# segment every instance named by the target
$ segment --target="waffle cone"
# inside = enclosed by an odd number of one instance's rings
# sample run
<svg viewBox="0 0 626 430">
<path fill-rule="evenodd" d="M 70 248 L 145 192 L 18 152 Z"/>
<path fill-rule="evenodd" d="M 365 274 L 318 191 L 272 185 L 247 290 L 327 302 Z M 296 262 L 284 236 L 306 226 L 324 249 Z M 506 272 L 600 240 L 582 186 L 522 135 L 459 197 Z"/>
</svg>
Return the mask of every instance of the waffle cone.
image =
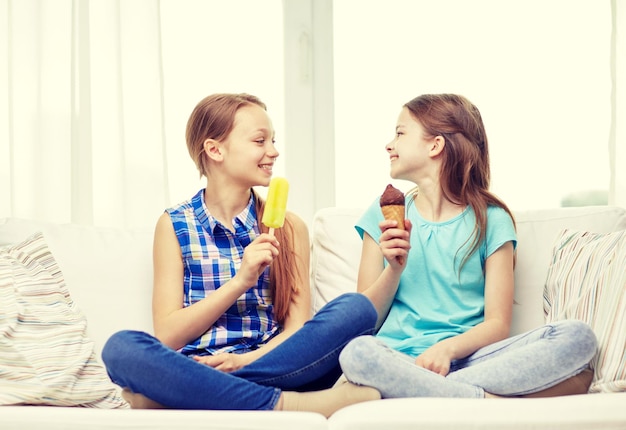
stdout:
<svg viewBox="0 0 626 430">
<path fill-rule="evenodd" d="M 398 222 L 397 228 L 405 230 L 404 220 L 405 216 L 405 205 L 386 205 L 381 207 L 381 209 L 385 219 L 390 220 L 388 219 L 395 220 Z"/>
</svg>

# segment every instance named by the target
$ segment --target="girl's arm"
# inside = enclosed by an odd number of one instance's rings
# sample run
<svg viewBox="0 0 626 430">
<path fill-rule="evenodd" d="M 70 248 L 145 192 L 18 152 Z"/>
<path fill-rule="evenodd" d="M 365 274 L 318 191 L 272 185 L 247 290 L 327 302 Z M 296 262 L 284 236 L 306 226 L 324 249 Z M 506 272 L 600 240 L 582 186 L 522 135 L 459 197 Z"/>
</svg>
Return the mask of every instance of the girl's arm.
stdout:
<svg viewBox="0 0 626 430">
<path fill-rule="evenodd" d="M 250 286 L 255 285 L 261 272 L 267 267 L 278 253 L 279 244 L 274 237 L 267 234 L 261 235 L 246 248 L 240 270 L 233 278 L 207 297 L 187 307 L 183 307 L 183 281 L 184 273 L 181 249 L 169 215 L 165 212 L 158 220 L 155 232 L 153 252 L 154 280 L 152 309 L 155 336 L 165 344 L 174 349 L 179 349 L 204 333 Z"/>
<path fill-rule="evenodd" d="M 310 288 L 310 241 L 308 229 L 302 219 L 293 214 L 288 212 L 287 216 L 293 226 L 294 235 L 292 239 L 294 246 L 294 266 L 296 270 L 296 280 L 298 287 L 298 291 L 293 293 L 288 315 L 284 322 L 282 332 L 275 336 L 268 342 L 260 348 L 244 354 L 220 354 L 213 356 L 193 357 L 198 361 L 227 372 L 231 372 L 248 364 L 266 354 L 288 338 L 295 332 L 302 327 L 304 323 L 310 319 L 311 315 Z"/>
<path fill-rule="evenodd" d="M 395 221 L 384 220 L 379 225 L 382 232 L 379 245 L 367 232 L 363 237 L 363 243 L 357 283 L 357 290 L 367 296 L 373 302 L 378 314 L 376 329 L 381 326 L 387 315 L 397 290 L 401 274 L 405 267 L 410 246 L 409 240 L 411 225 L 410 220 L 405 220 L 406 230 L 397 229 Z M 385 258 L 389 263 L 385 268 L 384 263 Z"/>
<path fill-rule="evenodd" d="M 509 336 L 512 314 L 512 309 L 514 289 L 514 251 L 513 244 L 509 241 L 503 245 L 486 259 L 485 274 L 485 312 L 484 321 L 466 332 L 457 336 L 446 339 L 434 345 L 416 358 L 416 364 L 420 366 L 445 376 L 449 371 L 451 361 L 465 357 L 473 353 L 480 348 L 501 340 Z"/>
</svg>

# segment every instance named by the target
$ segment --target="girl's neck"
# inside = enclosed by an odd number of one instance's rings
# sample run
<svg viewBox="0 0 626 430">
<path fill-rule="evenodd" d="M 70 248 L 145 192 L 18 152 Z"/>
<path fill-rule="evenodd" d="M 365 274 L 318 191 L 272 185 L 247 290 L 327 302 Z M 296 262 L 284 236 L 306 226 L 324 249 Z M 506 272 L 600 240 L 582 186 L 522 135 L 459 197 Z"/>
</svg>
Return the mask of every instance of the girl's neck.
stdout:
<svg viewBox="0 0 626 430">
<path fill-rule="evenodd" d="M 465 210 L 465 205 L 460 205 L 452 202 L 445 197 L 440 187 L 419 186 L 419 190 L 414 200 L 415 207 L 419 213 L 425 220 L 433 222 L 444 222 L 457 216 Z"/>
<path fill-rule="evenodd" d="M 204 195 L 205 204 L 209 213 L 229 229 L 233 230 L 232 220 L 245 209 L 249 202 L 251 189 L 247 187 L 237 187 L 234 183 L 225 184 L 218 181 L 208 180 Z"/>
</svg>

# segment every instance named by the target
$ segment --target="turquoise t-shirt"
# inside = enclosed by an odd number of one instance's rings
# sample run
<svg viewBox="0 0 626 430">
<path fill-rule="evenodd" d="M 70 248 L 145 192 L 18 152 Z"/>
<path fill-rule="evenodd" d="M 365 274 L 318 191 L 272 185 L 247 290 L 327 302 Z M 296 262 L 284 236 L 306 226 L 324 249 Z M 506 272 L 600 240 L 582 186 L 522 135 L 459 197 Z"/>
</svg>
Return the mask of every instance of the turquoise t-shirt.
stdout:
<svg viewBox="0 0 626 430">
<path fill-rule="evenodd" d="M 459 268 L 471 243 L 468 239 L 472 234 L 475 223 L 475 214 L 470 205 L 458 216 L 443 222 L 430 222 L 421 217 L 408 195 L 406 199 L 407 217 L 412 221 L 411 244 L 406 266 L 401 276 L 397 292 L 388 315 L 376 336 L 393 348 L 414 357 L 416 357 L 438 341 L 463 333 L 484 320 L 484 290 L 485 284 L 484 269 L 486 259 L 501 246 L 510 240 L 516 248 L 516 235 L 512 219 L 503 208 L 490 206 L 487 211 L 487 230 L 485 240 L 465 263 L 459 277 Z M 377 198 L 354 226 L 362 237 L 366 232 L 378 243 L 381 233 L 378 224 L 384 219 Z"/>
</svg>

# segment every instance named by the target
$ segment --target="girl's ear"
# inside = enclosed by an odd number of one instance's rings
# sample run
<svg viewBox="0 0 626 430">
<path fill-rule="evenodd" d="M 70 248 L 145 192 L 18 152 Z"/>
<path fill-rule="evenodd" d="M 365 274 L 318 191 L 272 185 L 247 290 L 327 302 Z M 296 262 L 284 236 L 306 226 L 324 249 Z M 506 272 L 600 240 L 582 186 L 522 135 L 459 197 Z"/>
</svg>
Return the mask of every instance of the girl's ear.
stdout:
<svg viewBox="0 0 626 430">
<path fill-rule="evenodd" d="M 432 141 L 430 145 L 430 156 L 435 157 L 442 153 L 443 150 L 445 146 L 445 139 L 442 135 L 437 135 Z"/>
<path fill-rule="evenodd" d="M 206 139 L 203 144 L 204 151 L 209 158 L 216 161 L 221 161 L 223 158 L 222 150 L 222 146 L 220 142 L 216 140 L 212 139 Z"/>
</svg>

